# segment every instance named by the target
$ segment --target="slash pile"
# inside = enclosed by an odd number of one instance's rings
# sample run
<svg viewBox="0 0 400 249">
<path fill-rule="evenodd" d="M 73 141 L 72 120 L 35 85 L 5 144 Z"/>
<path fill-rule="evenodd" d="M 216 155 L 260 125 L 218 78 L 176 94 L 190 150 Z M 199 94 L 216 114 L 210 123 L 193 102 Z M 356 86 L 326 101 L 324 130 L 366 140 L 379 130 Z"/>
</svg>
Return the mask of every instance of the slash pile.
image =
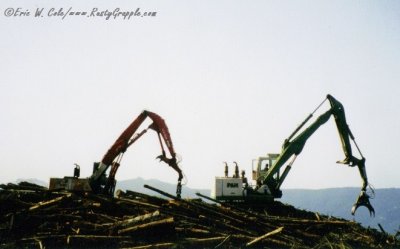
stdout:
<svg viewBox="0 0 400 249">
<path fill-rule="evenodd" d="M 14 184 L 0 185 L 0 248 L 153 248 L 319 248 L 400 248 L 400 243 L 394 236 L 372 229 L 364 228 L 357 223 L 299 210 L 287 205 L 277 203 L 258 212 L 235 207 L 210 204 L 199 199 L 189 199 L 179 200 L 168 194 L 149 186 L 145 186 L 169 198 L 167 199 L 147 195 L 131 191 L 118 191 L 116 199 L 88 193 L 55 192 L 31 183 L 23 182 L 18 185 Z"/>
</svg>

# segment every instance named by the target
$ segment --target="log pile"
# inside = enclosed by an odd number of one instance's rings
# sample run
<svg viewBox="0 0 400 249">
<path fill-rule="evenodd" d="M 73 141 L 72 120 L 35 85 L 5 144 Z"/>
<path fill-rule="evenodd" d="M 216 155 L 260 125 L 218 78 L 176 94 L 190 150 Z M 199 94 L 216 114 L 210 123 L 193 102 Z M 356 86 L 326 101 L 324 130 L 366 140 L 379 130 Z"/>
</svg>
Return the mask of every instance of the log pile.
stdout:
<svg viewBox="0 0 400 249">
<path fill-rule="evenodd" d="M 357 223 L 304 211 L 277 202 L 270 208 L 264 208 L 261 212 L 225 205 L 210 204 L 200 199 L 179 199 L 150 186 L 144 186 L 165 196 L 165 199 L 131 191 L 117 191 L 117 198 L 112 198 L 88 193 L 54 192 L 33 184 L 23 182 L 19 184 L 0 184 L 0 248 L 132 248 L 136 249 L 153 248 L 400 248 L 400 243 L 396 237 L 373 229 L 364 228 Z"/>
</svg>

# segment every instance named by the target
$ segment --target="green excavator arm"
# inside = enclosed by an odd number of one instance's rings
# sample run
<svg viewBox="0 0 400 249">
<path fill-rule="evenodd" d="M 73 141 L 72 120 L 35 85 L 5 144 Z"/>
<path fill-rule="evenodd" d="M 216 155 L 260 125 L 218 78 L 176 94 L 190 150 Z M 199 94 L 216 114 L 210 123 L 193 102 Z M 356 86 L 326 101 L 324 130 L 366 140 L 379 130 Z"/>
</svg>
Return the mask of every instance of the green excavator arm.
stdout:
<svg viewBox="0 0 400 249">
<path fill-rule="evenodd" d="M 258 182 L 268 187 L 272 193 L 281 193 L 280 187 L 288 173 L 297 155 L 301 153 L 308 139 L 324 124 L 333 116 L 335 120 L 343 150 L 345 155 L 345 159 L 337 162 L 353 167 L 357 165 L 362 179 L 362 185 L 361 192 L 357 200 L 352 209 L 352 214 L 354 214 L 357 208 L 361 206 L 367 207 L 371 215 L 374 215 L 374 210 L 369 201 L 369 196 L 366 192 L 368 181 L 365 166 L 365 159 L 362 155 L 356 143 L 353 135 L 346 121 L 345 113 L 343 105 L 331 95 L 327 95 L 327 97 L 295 130 L 283 143 L 282 150 L 274 164 L 270 166 L 267 172 L 261 173 L 257 181 Z M 330 101 L 331 108 L 320 116 L 308 127 L 298 134 L 304 126 L 313 116 L 313 115 L 326 100 L 326 99 Z M 353 155 L 350 139 L 354 142 L 362 158 L 358 158 Z M 290 158 L 293 158 L 286 167 L 284 171 L 278 179 L 275 176 Z"/>
</svg>

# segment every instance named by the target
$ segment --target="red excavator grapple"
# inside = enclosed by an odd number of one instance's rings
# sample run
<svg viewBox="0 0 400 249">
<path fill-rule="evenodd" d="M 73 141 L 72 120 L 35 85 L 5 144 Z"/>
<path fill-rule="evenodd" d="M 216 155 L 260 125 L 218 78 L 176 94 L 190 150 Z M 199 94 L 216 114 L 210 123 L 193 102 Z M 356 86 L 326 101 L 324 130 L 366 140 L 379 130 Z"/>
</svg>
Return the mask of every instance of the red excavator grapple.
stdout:
<svg viewBox="0 0 400 249">
<path fill-rule="evenodd" d="M 131 123 L 110 148 L 104 156 L 101 162 L 95 162 L 93 168 L 93 174 L 88 178 L 79 178 L 80 173 L 80 169 L 78 165 L 74 168 L 74 177 L 55 178 L 51 178 L 49 189 L 52 190 L 62 189 L 72 191 L 86 191 L 113 196 L 115 189 L 116 181 L 115 176 L 125 151 L 143 135 L 150 129 L 154 130 L 157 133 L 162 152 L 157 158 L 166 163 L 176 171 L 179 173 L 176 195 L 180 198 L 182 185 L 181 184 L 183 173 L 179 167 L 168 128 L 162 118 L 155 113 L 145 110 Z M 148 116 L 153 122 L 145 129 L 138 133 L 135 133 Z M 168 150 L 170 157 L 167 157 L 164 147 L 164 143 Z M 107 174 L 108 169 L 109 170 L 108 177 Z"/>
</svg>

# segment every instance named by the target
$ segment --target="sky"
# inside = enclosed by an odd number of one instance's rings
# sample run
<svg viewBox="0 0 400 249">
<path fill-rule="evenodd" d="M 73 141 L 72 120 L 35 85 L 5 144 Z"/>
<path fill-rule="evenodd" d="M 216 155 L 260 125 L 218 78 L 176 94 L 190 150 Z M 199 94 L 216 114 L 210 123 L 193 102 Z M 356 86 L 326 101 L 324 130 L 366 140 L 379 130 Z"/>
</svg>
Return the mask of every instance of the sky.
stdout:
<svg viewBox="0 0 400 249">
<path fill-rule="evenodd" d="M 175 149 L 182 159 L 180 165 L 186 177 L 186 186 L 193 188 L 211 188 L 215 177 L 224 175 L 223 161 L 228 162 L 232 174 L 234 161 L 250 176 L 253 159 L 271 153 L 279 153 L 284 140 L 330 93 L 344 105 L 348 123 L 365 158 L 369 181 L 376 188 L 400 187 L 400 172 L 397 155 L 400 121 L 400 67 L 400 1 L 155 1 L 144 1 L 4 1 L 0 2 L 0 76 L 0 147 L 1 169 L 0 182 L 5 183 L 24 178 L 35 178 L 46 181 L 51 177 L 72 176 L 74 163 L 80 164 L 82 178 L 91 176 L 93 162 L 99 161 L 122 132 L 144 109 L 155 112 L 164 118 L 169 128 Z M 362 186 L 358 170 L 335 163 L 344 157 L 333 118 L 310 138 L 282 187 L 287 188 L 318 188 Z M 154 159 L 161 153 L 157 135 L 151 130 L 126 151 L 116 177 L 118 181 L 140 177 L 175 183 L 178 175 L 170 167 Z M 99 11 L 123 11 L 156 12 L 155 16 L 134 16 L 130 18 L 97 16 L 52 16 L 61 10 L 92 13 L 95 7 Z M 315 116 L 329 109 L 326 102 Z M 36 10 L 43 8 L 42 17 L 35 17 Z"/>
</svg>

